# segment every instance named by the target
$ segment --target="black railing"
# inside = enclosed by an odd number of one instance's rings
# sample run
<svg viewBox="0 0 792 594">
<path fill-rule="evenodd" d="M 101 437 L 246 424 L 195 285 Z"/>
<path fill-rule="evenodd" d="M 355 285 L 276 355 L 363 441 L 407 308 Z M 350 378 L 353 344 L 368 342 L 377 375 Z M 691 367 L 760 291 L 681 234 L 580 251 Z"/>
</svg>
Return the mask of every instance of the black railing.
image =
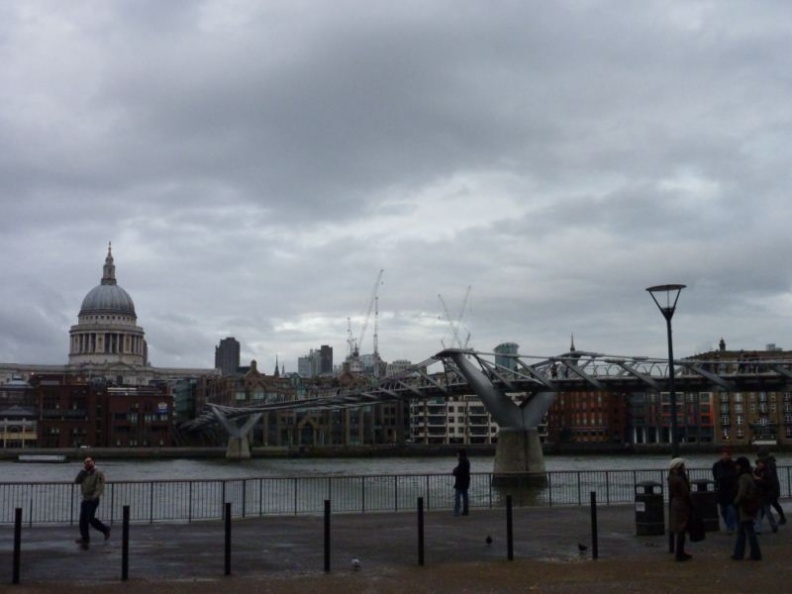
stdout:
<svg viewBox="0 0 792 594">
<path fill-rule="evenodd" d="M 231 503 L 235 517 L 278 515 L 321 514 L 326 500 L 333 500 L 333 511 L 343 513 L 395 512 L 414 510 L 418 498 L 423 498 L 425 510 L 453 509 L 452 477 L 446 474 L 408 474 L 295 477 L 274 477 L 204 480 L 116 481 L 107 483 L 99 514 L 104 521 L 121 522 L 124 506 L 130 506 L 132 522 L 142 523 L 165 522 L 185 522 L 222 519 L 225 503 Z M 510 495 L 515 506 L 587 506 L 593 491 L 600 505 L 626 504 L 635 502 L 636 485 L 654 481 L 666 496 L 666 471 L 659 469 L 646 470 L 549 471 L 541 479 L 516 476 L 509 486 L 495 486 L 492 473 L 476 473 L 472 475 L 469 493 L 471 507 L 485 508 L 504 507 Z M 13 524 L 16 507 L 24 509 L 25 524 L 75 524 L 78 520 L 80 486 L 72 483 L 58 482 L 0 483 L 0 524 Z M 792 467 L 778 467 L 782 498 L 790 497 L 792 490 Z M 690 469 L 691 481 L 710 481 L 710 469 Z M 704 484 L 705 489 L 713 490 L 712 484 Z"/>
</svg>

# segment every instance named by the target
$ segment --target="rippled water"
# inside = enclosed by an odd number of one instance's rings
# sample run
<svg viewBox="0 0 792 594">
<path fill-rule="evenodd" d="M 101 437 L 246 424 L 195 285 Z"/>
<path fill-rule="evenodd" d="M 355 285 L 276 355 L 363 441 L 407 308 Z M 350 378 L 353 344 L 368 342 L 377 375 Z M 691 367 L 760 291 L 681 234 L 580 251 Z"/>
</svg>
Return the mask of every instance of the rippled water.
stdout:
<svg viewBox="0 0 792 594">
<path fill-rule="evenodd" d="M 268 459 L 261 458 L 239 462 L 222 460 L 191 459 L 131 461 L 111 460 L 98 460 L 99 466 L 111 481 L 178 479 L 220 479 L 270 477 L 420 474 L 449 474 L 456 462 L 454 458 L 427 458 L 423 458 L 289 459 L 282 458 Z M 547 471 L 592 470 L 664 469 L 669 461 L 668 455 L 578 456 L 549 456 L 545 458 Z M 71 481 L 81 467 L 81 463 L 34 463 L 0 462 L 0 482 Z M 718 456 L 696 454 L 687 457 L 689 468 L 710 468 Z M 472 472 L 492 472 L 494 459 L 490 457 L 471 457 Z M 792 455 L 782 454 L 776 456 L 779 466 L 792 465 Z"/>
</svg>

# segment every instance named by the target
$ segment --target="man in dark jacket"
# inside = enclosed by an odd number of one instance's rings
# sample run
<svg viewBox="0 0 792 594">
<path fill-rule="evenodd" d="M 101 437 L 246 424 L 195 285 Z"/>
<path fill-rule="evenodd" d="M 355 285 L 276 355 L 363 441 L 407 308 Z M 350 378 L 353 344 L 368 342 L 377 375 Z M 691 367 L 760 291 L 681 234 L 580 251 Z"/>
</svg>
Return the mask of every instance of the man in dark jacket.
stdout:
<svg viewBox="0 0 792 594">
<path fill-rule="evenodd" d="M 458 463 L 452 472 L 455 478 L 454 487 L 455 492 L 454 515 L 456 516 L 469 514 L 469 504 L 468 491 L 470 483 L 470 463 L 465 449 L 458 450 Z"/>
<path fill-rule="evenodd" d="M 766 467 L 766 471 L 771 484 L 770 493 L 770 503 L 772 507 L 779 515 L 779 519 L 778 524 L 786 524 L 786 519 L 784 511 L 779 502 L 780 494 L 780 482 L 777 471 L 775 457 L 765 449 L 760 449 L 757 454 L 758 459 L 763 461 Z"/>
<path fill-rule="evenodd" d="M 717 499 L 721 514 L 728 534 L 733 534 L 737 527 L 737 514 L 733 503 L 737 493 L 737 488 L 739 471 L 731 456 L 731 452 L 728 448 L 724 448 L 721 453 L 721 458 L 712 466 L 712 472 L 717 492 Z"/>
</svg>

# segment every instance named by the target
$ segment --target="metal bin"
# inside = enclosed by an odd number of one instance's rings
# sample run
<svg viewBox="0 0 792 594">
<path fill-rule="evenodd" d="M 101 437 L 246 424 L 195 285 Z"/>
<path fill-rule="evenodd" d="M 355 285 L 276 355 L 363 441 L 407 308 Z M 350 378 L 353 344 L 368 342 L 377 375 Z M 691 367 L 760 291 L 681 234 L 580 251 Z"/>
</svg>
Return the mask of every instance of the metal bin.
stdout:
<svg viewBox="0 0 792 594">
<path fill-rule="evenodd" d="M 719 531 L 720 528 L 717 493 L 714 489 L 715 485 L 714 481 L 703 479 L 700 479 L 691 481 L 691 495 L 693 504 L 694 512 L 704 520 L 705 532 L 710 532 Z"/>
<path fill-rule="evenodd" d="M 640 536 L 653 535 L 663 535 L 665 531 L 665 517 L 662 484 L 651 481 L 645 481 L 635 485 L 636 492 L 635 499 L 636 534 Z"/>
</svg>

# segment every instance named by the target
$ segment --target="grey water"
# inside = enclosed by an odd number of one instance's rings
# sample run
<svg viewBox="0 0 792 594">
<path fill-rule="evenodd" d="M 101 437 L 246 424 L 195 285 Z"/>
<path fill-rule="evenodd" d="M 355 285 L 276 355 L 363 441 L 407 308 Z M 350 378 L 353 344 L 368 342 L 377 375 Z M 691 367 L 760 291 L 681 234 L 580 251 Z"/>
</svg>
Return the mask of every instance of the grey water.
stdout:
<svg viewBox="0 0 792 594">
<path fill-rule="evenodd" d="M 98 466 L 105 472 L 108 481 L 206 480 L 276 477 L 408 475 L 410 474 L 429 475 L 449 474 L 456 463 L 455 458 L 433 457 L 396 457 L 392 458 L 295 458 L 258 458 L 246 461 L 227 461 L 223 459 L 104 460 L 97 460 Z M 547 471 L 634 470 L 661 470 L 666 468 L 670 458 L 666 455 L 575 456 L 563 455 L 547 455 L 545 459 Z M 24 483 L 72 481 L 81 466 L 79 462 L 60 463 L 22 462 L 0 461 L 0 483 L 20 482 Z M 717 459 L 717 455 L 694 454 L 686 457 L 690 469 L 709 469 Z M 474 457 L 471 458 L 471 472 L 490 473 L 493 469 L 494 457 Z M 792 465 L 792 454 L 776 454 L 777 464 L 782 467 Z"/>
</svg>

